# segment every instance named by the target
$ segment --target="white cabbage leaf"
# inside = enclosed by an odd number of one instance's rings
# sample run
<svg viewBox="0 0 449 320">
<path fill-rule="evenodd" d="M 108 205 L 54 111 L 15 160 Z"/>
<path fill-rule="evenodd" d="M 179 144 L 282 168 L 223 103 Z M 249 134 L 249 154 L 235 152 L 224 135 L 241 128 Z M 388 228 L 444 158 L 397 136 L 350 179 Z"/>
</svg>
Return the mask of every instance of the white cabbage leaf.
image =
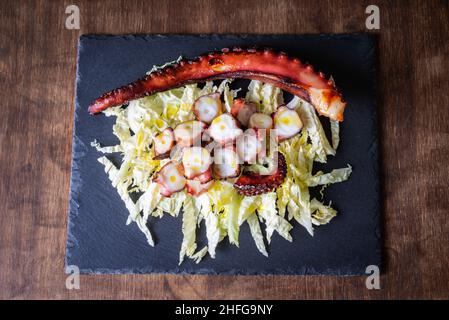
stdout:
<svg viewBox="0 0 449 320">
<path fill-rule="evenodd" d="M 229 243 L 239 246 L 239 225 L 238 221 L 239 215 L 239 208 L 241 197 L 236 194 L 235 192 L 235 196 L 231 202 L 225 206 L 224 214 L 226 215 L 226 226 L 229 239 Z"/>
<path fill-rule="evenodd" d="M 264 239 L 260 226 L 259 221 L 257 215 L 253 214 L 246 219 L 246 220 L 250 228 L 251 234 L 255 242 L 257 248 L 264 256 L 268 257 L 268 253 L 265 246 Z"/>
<path fill-rule="evenodd" d="M 264 220 L 266 227 L 266 235 L 268 243 L 270 243 L 273 232 L 277 231 L 282 237 L 291 242 L 292 238 L 289 232 L 292 228 L 292 225 L 286 220 L 278 214 L 276 207 L 276 193 L 272 192 L 260 195 L 261 199 L 261 203 L 257 209 L 258 216 Z"/>
<path fill-rule="evenodd" d="M 314 198 L 311 202 L 310 205 L 311 211 L 313 212 L 312 217 L 312 221 L 314 225 L 321 225 L 329 223 L 331 219 L 335 217 L 337 213 L 338 212 L 329 205 L 327 206 L 322 203 Z"/>
<path fill-rule="evenodd" d="M 182 232 L 184 236 L 181 246 L 180 254 L 179 259 L 179 265 L 183 262 L 185 256 L 192 257 L 195 253 L 197 246 L 196 241 L 197 213 L 192 197 L 187 197 L 184 202 L 183 213 Z"/>
<path fill-rule="evenodd" d="M 121 146 L 122 145 L 108 146 L 102 147 L 100 143 L 96 140 L 95 139 L 92 143 L 91 141 L 91 146 L 93 147 L 99 152 L 107 154 L 110 153 L 115 153 L 120 152 L 122 151 Z"/>
<path fill-rule="evenodd" d="M 352 168 L 349 164 L 348 167 L 344 168 L 335 169 L 333 170 L 329 173 L 324 173 L 320 171 L 314 175 L 310 177 L 307 181 L 308 186 L 312 187 L 320 185 L 326 185 L 341 182 L 347 180 L 352 172 Z"/>
<path fill-rule="evenodd" d="M 330 144 L 326 136 L 323 128 L 319 118 L 313 106 L 305 101 L 301 101 L 298 105 L 296 109 L 300 117 L 304 127 L 308 134 L 312 144 L 312 147 L 315 153 L 315 156 L 313 160 L 324 163 L 327 161 L 327 155 L 335 155 L 335 151 Z"/>
<path fill-rule="evenodd" d="M 258 111 L 267 114 L 271 114 L 276 111 L 277 108 L 284 103 L 282 90 L 279 88 L 267 83 L 263 83 L 256 80 L 252 80 L 248 87 L 248 91 L 246 95 L 246 100 L 254 103 L 258 106 Z"/>
<path fill-rule="evenodd" d="M 238 215 L 238 224 L 241 225 L 251 216 L 254 215 L 256 210 L 260 205 L 261 200 L 260 196 L 254 196 L 250 197 L 243 197 L 240 204 Z"/>
<path fill-rule="evenodd" d="M 206 234 L 208 241 L 208 251 L 211 257 L 215 259 L 215 251 L 217 246 L 220 241 L 221 235 L 221 231 L 219 225 L 219 221 L 218 216 L 215 212 L 211 211 L 205 215 Z"/>
<path fill-rule="evenodd" d="M 201 250 L 198 251 L 190 257 L 191 259 L 195 261 L 196 264 L 200 263 L 201 261 L 205 256 L 208 252 L 208 246 L 204 246 Z"/>
<path fill-rule="evenodd" d="M 332 146 L 335 151 L 337 150 L 340 140 L 339 131 L 340 133 L 340 125 L 339 121 L 331 120 L 330 119 L 331 131 Z"/>
<path fill-rule="evenodd" d="M 125 181 L 121 181 L 115 185 L 119 195 L 124 203 L 131 216 L 135 219 L 139 214 L 139 210 L 137 206 L 133 201 L 130 196 L 128 192 L 129 182 Z M 119 171 L 110 160 L 105 157 L 101 157 L 97 160 L 104 165 L 104 169 L 108 176 L 111 181 L 115 181 L 118 175 L 119 175 Z"/>
</svg>

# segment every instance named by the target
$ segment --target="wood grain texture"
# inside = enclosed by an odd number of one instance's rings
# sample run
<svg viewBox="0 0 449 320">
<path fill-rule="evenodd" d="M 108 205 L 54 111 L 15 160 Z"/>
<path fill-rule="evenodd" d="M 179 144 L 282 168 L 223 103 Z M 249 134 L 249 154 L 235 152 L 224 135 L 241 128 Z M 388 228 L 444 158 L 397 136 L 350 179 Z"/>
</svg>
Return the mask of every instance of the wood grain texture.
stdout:
<svg viewBox="0 0 449 320">
<path fill-rule="evenodd" d="M 154 299 L 191 298 L 195 299 L 234 298 L 313 299 L 445 298 L 449 298 L 449 168 L 449 62 L 449 10 L 447 1 L 242 1 L 0 1 L 0 78 L 1 82 L 0 153 L 0 298 L 108 299 L 113 298 L 133 299 L 142 298 Z M 171 276 L 165 275 L 81 276 L 81 290 L 68 291 L 65 287 L 64 261 L 70 166 L 77 37 L 84 33 L 298 33 L 332 33 L 365 31 L 365 7 L 374 2 L 381 8 L 381 29 L 376 32 L 379 36 L 379 115 L 380 119 L 383 210 L 386 268 L 381 278 L 381 290 L 366 290 L 364 277 L 247 276 Z M 81 30 L 65 30 L 65 7 L 73 3 L 77 4 L 81 12 Z"/>
</svg>

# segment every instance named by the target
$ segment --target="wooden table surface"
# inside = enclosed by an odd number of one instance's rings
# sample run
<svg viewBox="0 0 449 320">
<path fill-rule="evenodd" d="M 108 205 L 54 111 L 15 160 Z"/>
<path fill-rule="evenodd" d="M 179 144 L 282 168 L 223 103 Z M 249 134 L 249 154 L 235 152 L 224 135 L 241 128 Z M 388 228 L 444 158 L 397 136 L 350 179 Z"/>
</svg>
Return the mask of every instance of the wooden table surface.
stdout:
<svg viewBox="0 0 449 320">
<path fill-rule="evenodd" d="M 300 299 L 401 298 L 449 298 L 449 77 L 448 48 L 449 10 L 447 1 L 274 1 L 79 1 L 2 1 L 0 5 L 0 78 L 1 82 L 0 151 L 0 298 L 108 299 L 113 298 L 183 299 L 244 298 Z M 118 275 L 82 276 L 79 290 L 68 290 L 65 286 L 64 262 L 71 155 L 71 143 L 77 38 L 84 33 L 118 34 L 129 33 L 322 33 L 365 32 L 365 7 L 375 3 L 380 9 L 379 49 L 379 83 L 378 102 L 380 118 L 385 271 L 381 278 L 381 290 L 366 290 L 364 277 L 278 276 L 217 276 Z M 80 7 L 80 30 L 65 29 L 65 8 L 72 3 Z"/>
</svg>

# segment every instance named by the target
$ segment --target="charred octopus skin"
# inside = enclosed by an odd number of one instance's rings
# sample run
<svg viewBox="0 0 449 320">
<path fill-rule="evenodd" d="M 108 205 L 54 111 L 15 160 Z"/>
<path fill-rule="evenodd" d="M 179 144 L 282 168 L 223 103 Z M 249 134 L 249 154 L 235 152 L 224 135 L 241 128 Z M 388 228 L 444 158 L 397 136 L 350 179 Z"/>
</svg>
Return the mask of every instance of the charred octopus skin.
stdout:
<svg viewBox="0 0 449 320">
<path fill-rule="evenodd" d="M 253 196 L 265 193 L 270 192 L 282 184 L 284 180 L 287 173 L 287 168 L 285 158 L 281 152 L 277 152 L 278 166 L 274 173 L 270 175 L 263 175 L 251 172 L 244 173 L 238 178 L 234 184 L 234 186 L 238 193 L 245 196 Z"/>
<path fill-rule="evenodd" d="M 283 53 L 277 53 L 270 49 L 261 50 L 236 48 L 230 49 L 225 48 L 220 52 L 214 52 L 200 56 L 193 60 L 182 60 L 150 73 L 143 78 L 124 86 L 106 93 L 94 101 L 89 107 L 89 113 L 95 114 L 104 110 L 109 107 L 121 105 L 135 99 L 192 83 L 202 82 L 210 80 L 230 78 L 241 78 L 261 81 L 273 84 L 290 93 L 298 96 L 311 103 L 320 114 L 337 121 L 343 121 L 343 113 L 346 104 L 341 95 L 337 90 L 333 81 L 325 77 L 323 73 L 315 71 L 310 65 L 302 63 L 299 59 L 290 57 Z"/>
</svg>

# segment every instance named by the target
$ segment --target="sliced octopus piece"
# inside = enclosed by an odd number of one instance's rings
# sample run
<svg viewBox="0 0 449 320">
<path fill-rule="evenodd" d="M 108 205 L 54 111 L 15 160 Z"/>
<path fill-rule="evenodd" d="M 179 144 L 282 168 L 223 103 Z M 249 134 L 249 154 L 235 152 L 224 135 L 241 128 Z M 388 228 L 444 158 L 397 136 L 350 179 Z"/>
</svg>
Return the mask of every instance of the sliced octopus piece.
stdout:
<svg viewBox="0 0 449 320">
<path fill-rule="evenodd" d="M 302 122 L 298 114 L 295 110 L 290 109 L 285 106 L 280 106 L 277 110 L 274 115 L 274 124 L 276 131 L 277 136 L 279 141 L 282 141 L 290 138 L 294 136 L 300 132 L 303 126 Z"/>
<path fill-rule="evenodd" d="M 163 196 L 170 197 L 174 193 L 180 191 L 184 188 L 186 184 L 186 180 L 184 176 L 183 168 L 181 164 L 175 161 L 170 161 L 161 168 L 157 173 L 156 177 L 156 181 L 160 187 L 160 192 Z"/>
<path fill-rule="evenodd" d="M 202 134 L 206 127 L 206 124 L 200 121 L 191 120 L 191 121 L 184 122 L 176 126 L 174 130 L 174 137 L 177 144 L 181 147 L 188 147 L 194 145 L 192 144 L 201 143 Z"/>
<path fill-rule="evenodd" d="M 263 113 L 255 113 L 250 117 L 249 122 L 249 126 L 250 128 L 261 129 L 268 129 L 266 130 L 273 128 L 273 120 L 271 116 Z"/>
<path fill-rule="evenodd" d="M 173 147 L 175 143 L 175 139 L 173 130 L 171 128 L 167 128 L 164 130 L 154 138 L 154 145 L 155 159 L 159 160 L 170 157 L 169 156 L 170 152 Z"/>
<path fill-rule="evenodd" d="M 194 196 L 197 196 L 209 190 L 212 185 L 213 185 L 214 181 L 210 181 L 203 183 L 197 180 L 187 180 L 186 185 L 186 189 L 188 193 Z"/>
<path fill-rule="evenodd" d="M 194 103 L 192 109 L 197 119 L 207 124 L 211 124 L 212 120 L 222 113 L 222 103 L 220 97 L 220 93 L 216 92 L 211 94 L 200 96 Z"/>
<path fill-rule="evenodd" d="M 205 148 L 201 147 L 190 147 L 184 149 L 182 157 L 182 163 L 184 170 L 185 175 L 188 179 L 192 179 L 202 174 L 207 172 L 210 168 L 212 162 L 212 158 L 209 151 Z"/>
<path fill-rule="evenodd" d="M 208 132 L 211 138 L 216 142 L 223 145 L 229 143 L 233 142 L 237 137 L 243 133 L 242 129 L 240 129 L 235 118 L 230 114 L 226 113 L 219 116 L 213 120 L 209 128 L 208 127 Z"/>
<path fill-rule="evenodd" d="M 208 167 L 210 168 L 206 171 L 198 175 L 193 177 L 193 180 L 196 180 L 202 183 L 205 183 L 211 181 L 213 178 L 212 167 Z"/>
<path fill-rule="evenodd" d="M 236 143 L 236 151 L 239 157 L 243 162 L 251 164 L 256 162 L 258 156 L 261 152 L 262 148 L 262 143 L 259 138 L 257 132 L 253 129 L 247 129 L 242 135 L 237 138 Z"/>
<path fill-rule="evenodd" d="M 219 178 L 232 178 L 237 177 L 240 173 L 240 160 L 237 153 L 233 147 L 228 146 L 226 147 L 219 147 L 214 150 L 214 156 L 213 173 Z"/>
<path fill-rule="evenodd" d="M 247 102 L 243 99 L 244 98 L 234 99 L 233 104 L 231 109 L 231 113 L 244 127 L 248 127 L 250 117 L 257 111 L 257 108 L 255 104 L 251 102 Z"/>
</svg>

